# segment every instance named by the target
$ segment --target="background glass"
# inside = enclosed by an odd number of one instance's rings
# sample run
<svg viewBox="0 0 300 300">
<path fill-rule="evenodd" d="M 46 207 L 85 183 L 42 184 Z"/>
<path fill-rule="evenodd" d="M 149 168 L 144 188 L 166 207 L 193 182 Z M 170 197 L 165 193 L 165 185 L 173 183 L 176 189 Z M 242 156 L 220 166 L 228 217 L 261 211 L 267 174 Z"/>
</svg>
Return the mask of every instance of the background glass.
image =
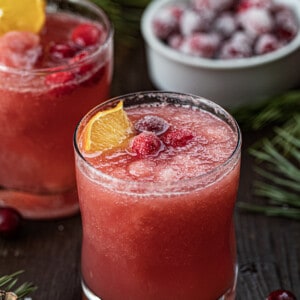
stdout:
<svg viewBox="0 0 300 300">
<path fill-rule="evenodd" d="M 78 203 L 74 167 L 74 154 L 72 144 L 72 138 L 74 129 L 84 113 L 108 97 L 111 82 L 113 59 L 113 31 L 112 26 L 106 15 L 99 7 L 85 0 L 48 0 L 47 5 L 47 15 L 61 13 L 70 14 L 76 18 L 99 23 L 108 32 L 105 41 L 94 52 L 88 53 L 84 59 L 64 64 L 58 67 L 28 70 L 13 68 L 0 65 L 0 159 L 0 205 L 15 207 L 25 218 L 40 219 L 55 218 L 71 215 L 78 211 Z M 53 87 L 46 84 L 47 76 L 55 73 L 57 77 L 69 73 L 76 74 L 72 80 Z M 54 23 L 51 32 L 41 32 L 45 40 L 50 39 L 51 34 L 60 34 L 63 26 L 69 26 L 65 18 L 61 18 L 60 23 Z M 53 25 L 49 23 L 48 29 Z"/>
</svg>

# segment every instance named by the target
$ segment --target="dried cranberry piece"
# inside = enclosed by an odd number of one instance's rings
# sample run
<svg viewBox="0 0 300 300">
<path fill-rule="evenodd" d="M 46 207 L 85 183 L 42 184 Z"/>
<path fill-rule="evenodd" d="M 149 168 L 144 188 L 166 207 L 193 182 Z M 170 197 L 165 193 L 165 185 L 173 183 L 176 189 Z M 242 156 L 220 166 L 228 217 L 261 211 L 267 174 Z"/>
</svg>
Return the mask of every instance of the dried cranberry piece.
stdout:
<svg viewBox="0 0 300 300">
<path fill-rule="evenodd" d="M 76 55 L 71 59 L 70 63 L 78 63 L 79 65 L 76 71 L 76 75 L 83 76 L 84 76 L 88 73 L 93 71 L 95 73 L 91 73 L 89 77 L 84 81 L 82 83 L 83 86 L 90 86 L 98 84 L 103 77 L 106 73 L 107 69 L 107 64 L 101 66 L 96 72 L 92 70 L 96 67 L 94 63 L 89 61 L 90 62 L 83 62 L 83 60 L 87 58 L 90 53 L 87 51 L 82 51 Z"/>
<path fill-rule="evenodd" d="M 131 148 L 134 153 L 136 153 L 139 158 L 156 155 L 162 148 L 162 144 L 161 141 L 154 133 L 150 132 L 143 132 L 138 135 L 134 137 L 131 144 Z"/>
<path fill-rule="evenodd" d="M 100 28 L 92 24 L 88 23 L 83 23 L 74 28 L 71 35 L 71 40 L 76 44 L 82 47 L 92 46 L 95 45 L 100 42 L 103 36 L 103 30 L 100 30 Z"/>
<path fill-rule="evenodd" d="M 73 91 L 76 85 L 72 82 L 75 78 L 75 75 L 71 72 L 67 71 L 63 71 L 61 72 L 51 73 L 45 77 L 45 84 L 51 87 L 50 92 L 49 92 L 51 95 L 58 96 L 64 95 L 69 93 Z"/>
<path fill-rule="evenodd" d="M 81 63 L 84 59 L 88 57 L 88 55 L 90 55 L 88 51 L 81 51 L 81 52 L 75 55 L 70 61 L 71 64 L 75 63 L 79 63 L 80 65 L 77 70 L 76 73 L 79 75 L 85 75 L 85 74 L 93 69 L 94 65 L 93 63 Z"/>
<path fill-rule="evenodd" d="M 267 300 L 297 300 L 295 295 L 291 292 L 286 290 L 280 289 L 278 290 L 276 290 L 270 293 L 266 299 Z"/>
<path fill-rule="evenodd" d="M 21 224 L 22 218 L 18 211 L 13 208 L 9 207 L 1 207 L 0 210 L 0 235 L 3 237 L 7 238 L 15 236 L 18 231 L 19 231 Z"/>
<path fill-rule="evenodd" d="M 169 125 L 163 118 L 156 116 L 150 115 L 148 115 L 140 119 L 134 124 L 134 128 L 139 132 L 147 131 L 155 133 L 157 135 L 163 134 L 169 127 Z"/>
<path fill-rule="evenodd" d="M 167 145 L 169 145 L 176 148 L 177 147 L 183 147 L 187 145 L 194 137 L 194 136 L 193 132 L 187 129 L 172 129 L 168 131 L 162 136 L 162 138 L 163 142 Z"/>
<path fill-rule="evenodd" d="M 55 43 L 50 46 L 50 50 L 49 51 L 52 59 L 55 60 L 62 60 L 67 59 L 72 57 L 76 54 L 77 50 L 77 49 L 73 44 L 69 43 L 59 43 L 57 44 Z"/>
</svg>

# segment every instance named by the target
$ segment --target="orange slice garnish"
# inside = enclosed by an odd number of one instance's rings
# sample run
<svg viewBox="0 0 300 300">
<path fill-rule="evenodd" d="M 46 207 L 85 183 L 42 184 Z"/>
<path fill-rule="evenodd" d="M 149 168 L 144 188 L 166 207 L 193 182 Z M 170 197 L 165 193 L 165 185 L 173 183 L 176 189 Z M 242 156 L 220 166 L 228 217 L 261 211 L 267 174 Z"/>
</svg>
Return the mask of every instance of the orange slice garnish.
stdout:
<svg viewBox="0 0 300 300">
<path fill-rule="evenodd" d="M 0 0 L 0 36 L 10 31 L 27 31 L 35 33 L 39 32 L 43 26 L 45 21 L 45 0 Z"/>
<path fill-rule="evenodd" d="M 83 131 L 83 137 L 82 141 L 83 149 L 87 152 L 104 152 L 104 151 L 119 147 L 127 140 L 132 136 L 133 132 L 131 123 L 126 113 L 123 108 L 123 101 L 120 101 L 115 107 L 104 111 L 100 111 L 91 118 L 87 124 Z"/>
</svg>

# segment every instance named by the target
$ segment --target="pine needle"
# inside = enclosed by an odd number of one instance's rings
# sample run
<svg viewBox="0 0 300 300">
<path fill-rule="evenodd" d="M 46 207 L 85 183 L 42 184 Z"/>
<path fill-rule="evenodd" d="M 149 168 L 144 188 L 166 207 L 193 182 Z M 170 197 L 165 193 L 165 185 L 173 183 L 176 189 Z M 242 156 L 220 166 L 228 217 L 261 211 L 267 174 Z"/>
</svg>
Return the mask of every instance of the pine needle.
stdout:
<svg viewBox="0 0 300 300">
<path fill-rule="evenodd" d="M 300 115 L 299 111 L 293 114 L 290 120 L 286 121 L 283 126 L 274 128 L 274 138 L 265 138 L 249 149 L 249 153 L 255 158 L 256 165 L 254 169 L 261 179 L 256 181 L 254 185 L 254 194 L 265 199 L 266 205 L 258 205 L 244 202 L 238 203 L 238 207 L 250 211 L 264 214 L 268 216 L 278 216 L 300 220 L 300 130 Z"/>
<path fill-rule="evenodd" d="M 18 276 L 22 274 L 25 271 L 21 270 L 20 270 L 16 272 L 9 275 L 5 275 L 1 277 L 0 278 L 0 291 L 5 291 L 6 293 L 11 292 L 12 292 L 18 296 L 18 300 L 28 295 L 37 289 L 37 288 L 34 284 L 30 282 L 26 282 L 17 287 L 15 287 L 17 283 L 18 279 Z"/>
<path fill-rule="evenodd" d="M 140 30 L 140 20 L 143 12 L 148 3 L 152 0 L 92 0 L 93 2 L 104 10 L 110 18 L 114 26 L 115 30 L 116 41 L 129 47 L 131 47 L 135 45 L 139 36 Z"/>
<path fill-rule="evenodd" d="M 282 125 L 288 120 L 294 117 L 295 112 L 300 112 L 300 90 L 295 90 L 284 94 L 269 98 L 257 104 L 243 106 L 232 110 L 231 112 L 243 130 L 258 130 L 264 128 L 268 126 Z"/>
</svg>

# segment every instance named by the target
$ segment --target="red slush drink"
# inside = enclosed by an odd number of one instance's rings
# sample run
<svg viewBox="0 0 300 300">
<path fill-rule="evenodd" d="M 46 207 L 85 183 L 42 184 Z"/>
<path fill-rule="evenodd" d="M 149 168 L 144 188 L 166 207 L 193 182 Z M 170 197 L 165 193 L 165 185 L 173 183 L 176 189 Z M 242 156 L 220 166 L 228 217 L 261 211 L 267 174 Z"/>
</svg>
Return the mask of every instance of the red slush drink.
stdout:
<svg viewBox="0 0 300 300">
<path fill-rule="evenodd" d="M 1 142 L 0 161 L 0 205 L 15 207 L 25 218 L 42 219 L 68 216 L 78 211 L 78 202 L 76 190 L 72 141 L 74 129 L 84 113 L 108 97 L 111 80 L 112 64 L 112 50 L 113 46 L 111 25 L 103 11 L 96 6 L 84 0 L 74 1 L 49 0 L 46 9 L 46 19 L 43 27 L 38 34 L 25 31 L 10 31 L 0 37 L 0 138 Z"/>
<path fill-rule="evenodd" d="M 239 179 L 241 138 L 239 129 L 233 118 L 218 105 L 199 97 L 180 94 L 157 92 L 135 94 L 113 99 L 104 105 L 100 105 L 86 115 L 77 128 L 75 139 L 77 181 L 83 228 L 82 263 L 83 291 L 88 299 L 118 300 L 162 299 L 203 300 L 234 299 L 236 274 L 236 256 L 233 214 Z M 124 101 L 124 108 L 133 129 L 127 141 L 111 149 L 92 153 L 85 150 L 85 132 L 93 116 L 100 111 L 114 106 L 120 101 Z"/>
</svg>

